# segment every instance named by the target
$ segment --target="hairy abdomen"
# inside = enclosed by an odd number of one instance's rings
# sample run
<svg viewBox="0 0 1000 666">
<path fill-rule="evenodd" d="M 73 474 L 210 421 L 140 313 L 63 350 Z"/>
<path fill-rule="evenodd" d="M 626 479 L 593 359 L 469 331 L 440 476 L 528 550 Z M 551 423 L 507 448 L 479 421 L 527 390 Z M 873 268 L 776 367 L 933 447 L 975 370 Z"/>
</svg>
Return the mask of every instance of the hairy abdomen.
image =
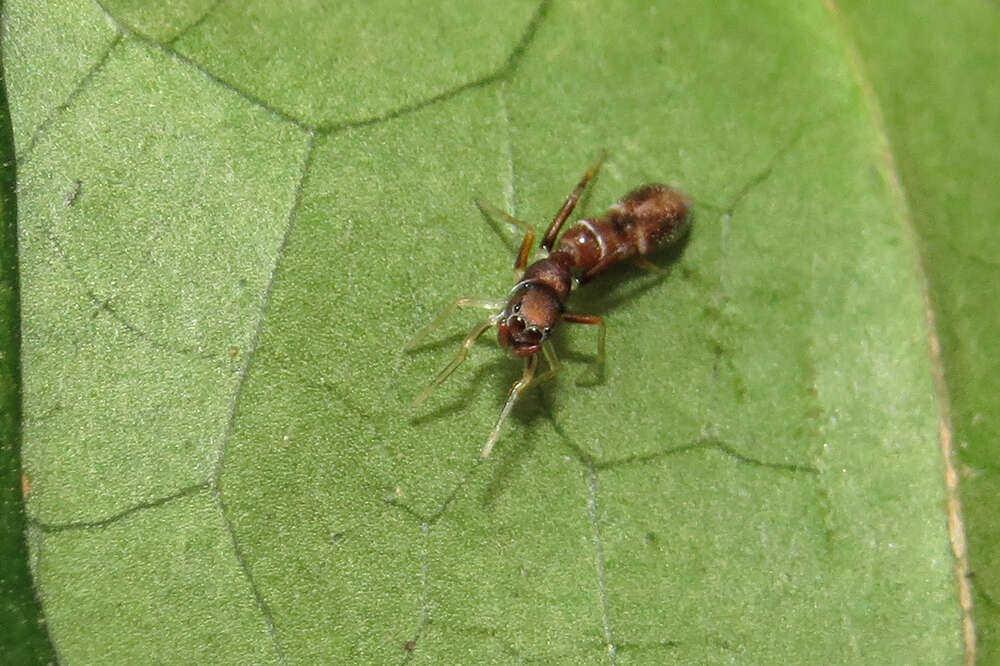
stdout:
<svg viewBox="0 0 1000 666">
<path fill-rule="evenodd" d="M 666 185 L 643 185 L 626 195 L 602 216 L 593 220 L 580 220 L 562 236 L 553 253 L 565 253 L 571 257 L 574 271 L 582 283 L 624 260 L 637 256 L 644 256 L 675 241 L 682 236 L 688 225 L 689 207 L 685 197 L 678 191 Z"/>
</svg>

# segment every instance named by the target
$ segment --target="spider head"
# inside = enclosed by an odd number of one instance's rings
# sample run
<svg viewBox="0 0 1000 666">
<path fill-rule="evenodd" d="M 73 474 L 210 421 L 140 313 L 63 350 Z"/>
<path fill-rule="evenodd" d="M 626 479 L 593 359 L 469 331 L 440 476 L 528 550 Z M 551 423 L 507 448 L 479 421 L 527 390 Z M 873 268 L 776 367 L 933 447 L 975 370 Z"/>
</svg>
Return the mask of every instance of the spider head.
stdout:
<svg viewBox="0 0 1000 666">
<path fill-rule="evenodd" d="M 509 349 L 509 353 L 515 357 L 527 357 L 538 353 L 560 319 L 563 307 L 554 290 L 542 283 L 532 282 L 523 282 L 516 285 L 498 321 L 498 339 L 501 346 Z"/>
</svg>

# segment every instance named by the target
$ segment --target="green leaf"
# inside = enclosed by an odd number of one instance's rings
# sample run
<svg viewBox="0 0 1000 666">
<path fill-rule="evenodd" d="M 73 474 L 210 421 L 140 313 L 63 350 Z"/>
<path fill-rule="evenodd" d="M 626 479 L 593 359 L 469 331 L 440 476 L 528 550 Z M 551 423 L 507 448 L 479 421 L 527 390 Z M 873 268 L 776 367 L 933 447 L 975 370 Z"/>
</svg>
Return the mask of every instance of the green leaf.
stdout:
<svg viewBox="0 0 1000 666">
<path fill-rule="evenodd" d="M 54 648 L 65 662 L 266 663 L 425 662 L 956 663 L 973 655 L 972 616 L 958 577 L 969 565 L 948 524 L 968 518 L 977 618 L 996 614 L 990 514 L 993 373 L 988 372 L 998 311 L 988 286 L 997 198 L 984 174 L 996 173 L 997 148 L 982 119 L 996 119 L 994 14 L 970 3 L 932 11 L 833 5 L 675 6 L 652 3 L 520 1 L 470 8 L 464 3 L 371 2 L 357 5 L 75 2 L 53 7 L 22 1 L 5 5 L 4 70 L 16 148 L 23 384 L 22 464 L 31 489 L 27 504 L 32 570 Z M 610 156 L 576 213 L 592 217 L 640 182 L 672 182 L 693 196 L 696 221 L 687 243 L 653 258 L 669 276 L 623 267 L 580 289 L 569 305 L 608 320 L 608 364 L 602 383 L 584 388 L 575 381 L 595 356 L 595 332 L 584 326 L 559 331 L 560 376 L 523 396 L 491 458 L 476 458 L 520 369 L 487 339 L 421 409 L 407 408 L 481 313 L 459 313 L 413 353 L 402 345 L 456 295 L 501 298 L 510 286 L 515 237 L 486 223 L 471 201 L 477 195 L 542 228 L 601 149 Z M 971 480 L 962 513 L 943 482 L 953 459 L 940 444 L 952 426 Z M 979 654 L 997 654 L 996 635 L 982 628 Z"/>
<path fill-rule="evenodd" d="M 21 475 L 19 460 L 21 437 L 20 351 L 20 335 L 18 298 L 16 181 L 13 139 L 9 114 L 0 112 L 0 207 L 3 235 L 0 245 L 0 625 L 5 629 L 0 636 L 0 655 L 7 664 L 42 664 L 54 661 L 54 655 L 44 628 L 28 565 L 23 494 L 29 490 L 27 478 Z M 8 107 L 4 88 L 0 87 L 0 110 Z"/>
<path fill-rule="evenodd" d="M 961 482 L 961 507 L 955 526 L 966 531 L 970 554 L 957 570 L 966 577 L 974 612 L 980 663 L 993 663 L 1000 659 L 1000 557 L 1000 534 L 996 517 L 996 499 L 1000 490 L 1000 473 L 995 462 L 1000 454 L 997 401 L 1000 351 L 1000 308 L 994 295 L 1000 242 L 993 225 L 1000 212 L 994 175 L 1000 167 L 995 135 L 987 129 L 1000 125 L 1000 93 L 992 83 L 1000 58 L 995 36 L 998 25 L 996 8 L 963 2 L 947 12 L 933 12 L 902 3 L 896 12 L 878 12 L 862 3 L 848 3 L 844 12 L 849 36 L 856 41 L 870 80 L 871 92 L 882 112 L 921 256 L 918 266 L 929 286 L 929 307 L 935 324 L 933 346 L 940 347 L 941 362 L 936 383 L 944 407 L 942 440 L 953 449 Z M 964 544 L 957 539 L 959 553 Z"/>
</svg>

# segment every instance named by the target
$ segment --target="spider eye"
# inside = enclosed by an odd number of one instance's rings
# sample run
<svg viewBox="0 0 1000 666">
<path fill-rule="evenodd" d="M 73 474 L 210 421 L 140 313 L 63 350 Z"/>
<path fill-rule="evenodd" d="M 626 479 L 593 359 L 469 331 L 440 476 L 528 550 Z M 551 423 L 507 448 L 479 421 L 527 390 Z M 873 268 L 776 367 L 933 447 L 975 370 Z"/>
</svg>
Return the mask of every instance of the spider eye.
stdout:
<svg viewBox="0 0 1000 666">
<path fill-rule="evenodd" d="M 521 304 L 519 303 L 518 303 L 514 305 L 513 310 L 514 313 L 520 312 L 521 308 Z"/>
<path fill-rule="evenodd" d="M 538 344 L 543 340 L 543 336 L 537 327 L 530 326 L 521 333 L 520 338 L 523 342 L 531 344 Z"/>
</svg>

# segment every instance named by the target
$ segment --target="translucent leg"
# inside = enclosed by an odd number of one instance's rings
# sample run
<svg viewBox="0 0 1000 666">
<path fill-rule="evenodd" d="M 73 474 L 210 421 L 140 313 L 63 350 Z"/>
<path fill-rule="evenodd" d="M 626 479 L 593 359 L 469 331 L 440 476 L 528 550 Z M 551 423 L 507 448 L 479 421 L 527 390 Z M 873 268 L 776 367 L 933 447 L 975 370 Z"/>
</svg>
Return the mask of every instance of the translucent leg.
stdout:
<svg viewBox="0 0 1000 666">
<path fill-rule="evenodd" d="M 535 383 L 539 383 L 554 378 L 560 370 L 561 364 L 551 342 L 547 342 L 543 343 L 542 352 L 549 367 L 547 371 L 535 378 Z"/>
<path fill-rule="evenodd" d="M 475 199 L 475 203 L 483 214 L 494 219 L 499 219 L 514 225 L 521 229 L 525 233 L 534 233 L 534 230 L 528 222 L 512 216 L 506 212 L 484 200 L 480 199 Z"/>
<path fill-rule="evenodd" d="M 476 325 L 464 340 L 459 351 L 450 363 L 438 373 L 425 389 L 413 401 L 412 406 L 416 407 L 423 403 L 435 389 L 449 377 L 467 358 L 470 350 L 485 331 L 497 324 L 497 315 Z"/>
<path fill-rule="evenodd" d="M 524 231 L 524 236 L 515 261 L 515 279 L 519 280 L 527 264 L 536 235 L 535 231 L 528 222 L 516 218 L 487 202 L 477 199 L 476 203 L 484 215 L 513 224 Z"/>
<path fill-rule="evenodd" d="M 603 373 L 606 355 L 606 324 L 601 316 L 575 313 L 565 313 L 561 316 L 563 321 L 598 326 L 598 350 L 596 358 L 588 370 L 577 379 L 577 384 L 591 384 L 599 382 Z"/>
<path fill-rule="evenodd" d="M 474 307 L 499 312 L 504 308 L 505 302 L 500 300 L 480 298 L 459 297 L 445 308 L 437 317 L 421 330 L 403 347 L 404 351 L 410 351 L 418 346 L 422 340 L 439 327 L 460 307 Z"/>
<path fill-rule="evenodd" d="M 492 431 L 489 436 L 481 454 L 482 459 L 488 458 L 501 433 L 501 429 L 509 414 L 516 403 L 521 393 L 531 384 L 538 365 L 538 358 L 536 354 L 526 359 L 524 372 L 522 376 L 512 387 L 507 400 Z"/>
</svg>

